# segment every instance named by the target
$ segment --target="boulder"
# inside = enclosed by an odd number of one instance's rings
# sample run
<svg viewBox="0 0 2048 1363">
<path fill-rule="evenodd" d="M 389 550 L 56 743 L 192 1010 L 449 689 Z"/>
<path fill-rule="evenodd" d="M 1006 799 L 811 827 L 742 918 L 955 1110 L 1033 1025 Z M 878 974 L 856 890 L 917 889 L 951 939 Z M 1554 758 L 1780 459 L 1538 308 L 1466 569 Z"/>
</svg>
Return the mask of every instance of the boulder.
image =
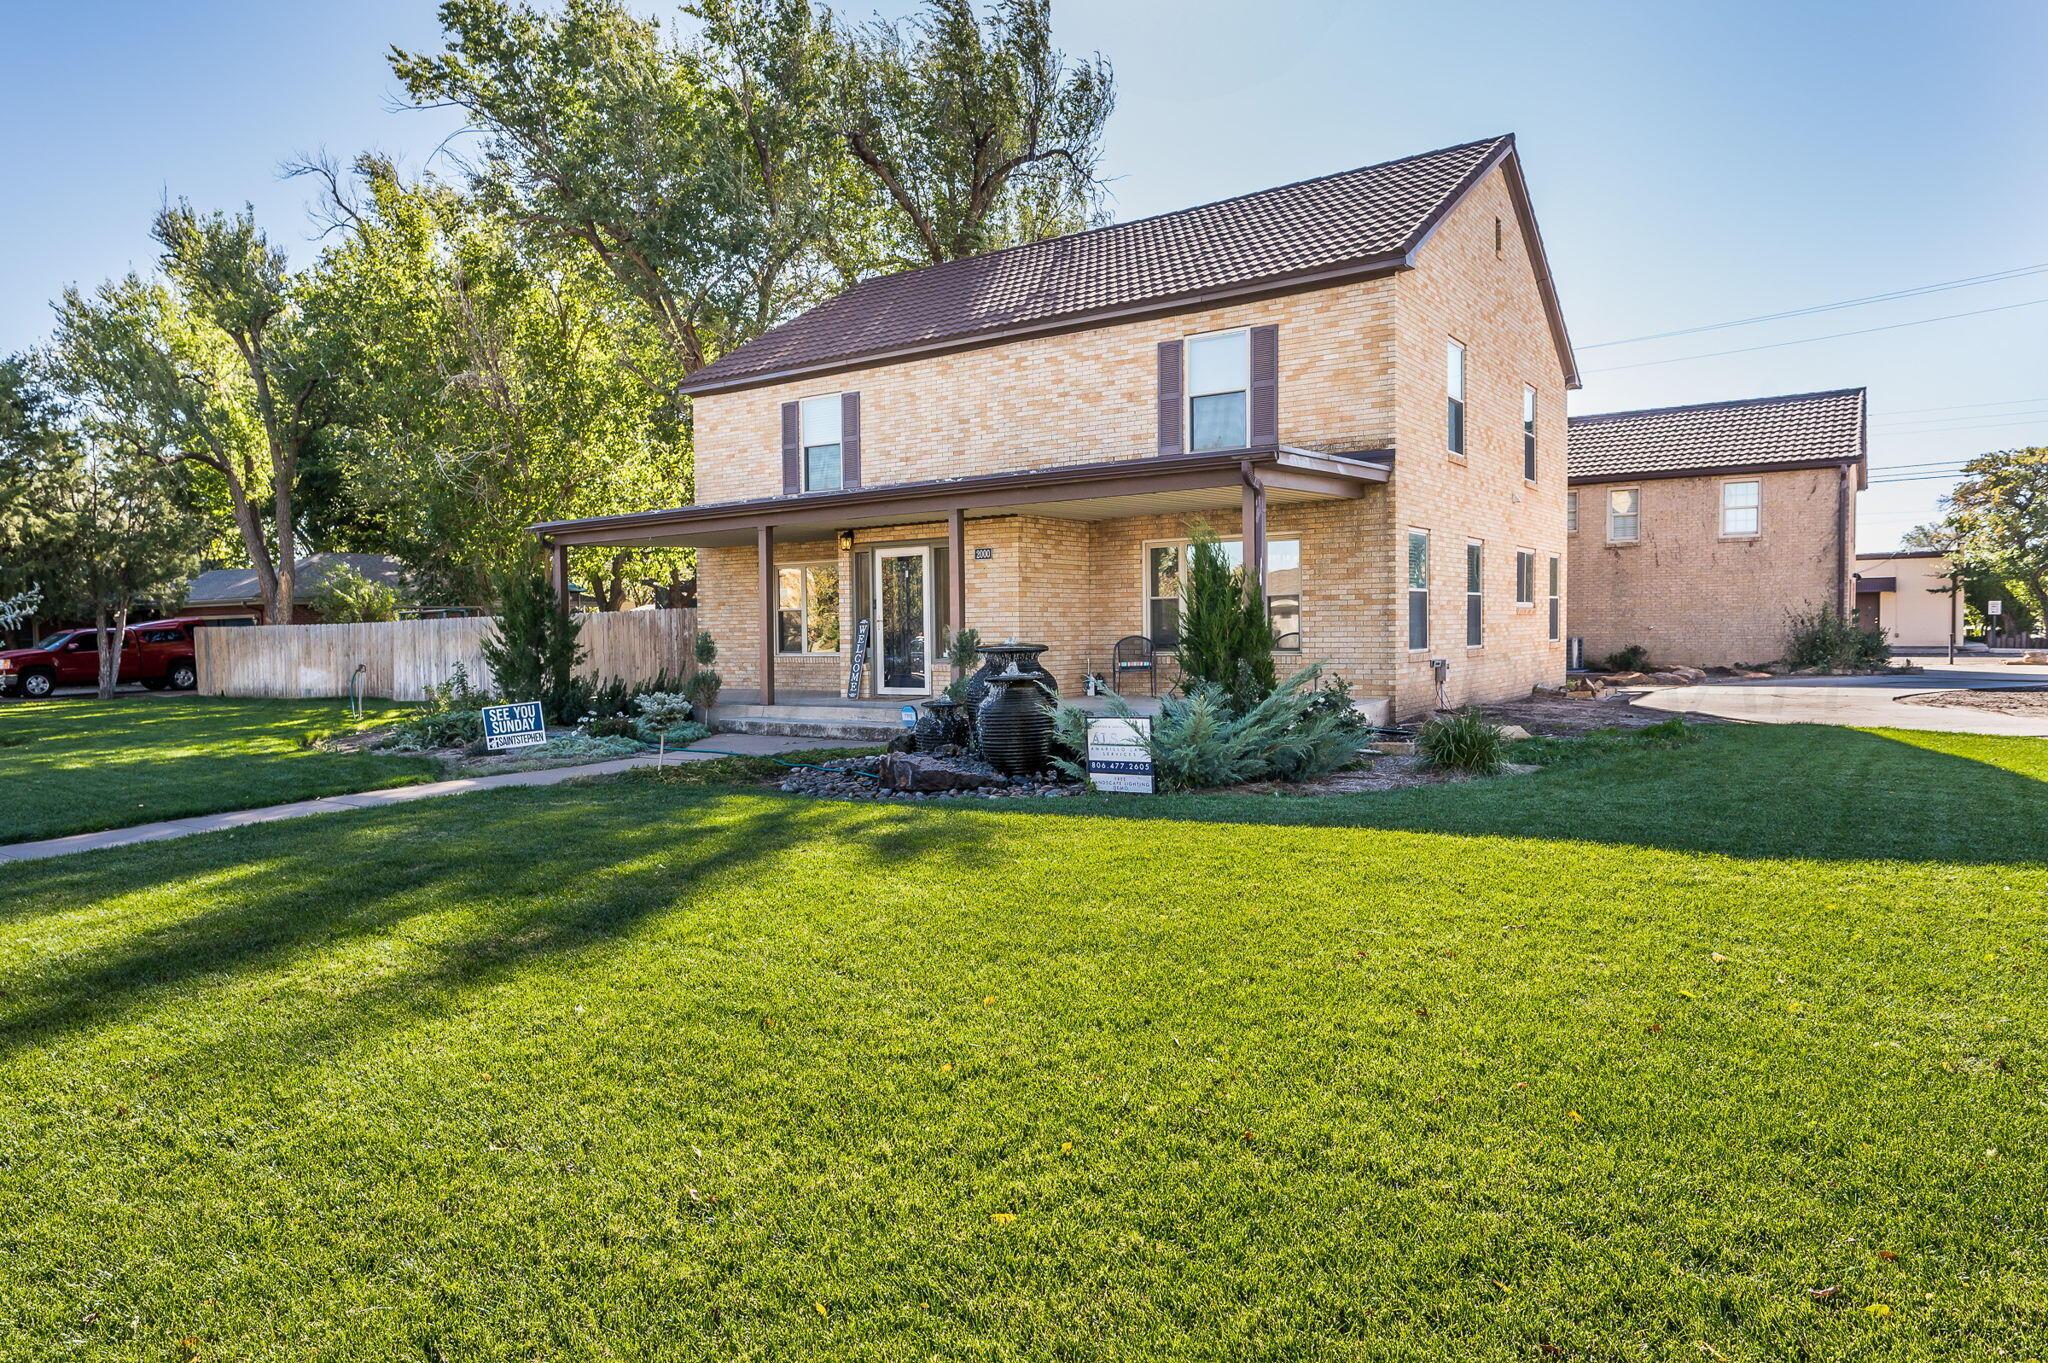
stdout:
<svg viewBox="0 0 2048 1363">
<path fill-rule="evenodd" d="M 916 753 L 888 753 L 881 759 L 877 771 L 883 785 L 892 791 L 918 793 L 973 790 L 992 783 L 988 776 L 958 769 L 933 756 Z"/>
<path fill-rule="evenodd" d="M 1517 724 L 1503 724 L 1498 726 L 1501 738 L 1505 741 L 1519 741 L 1528 739 L 1532 736 L 1526 728 Z"/>
</svg>

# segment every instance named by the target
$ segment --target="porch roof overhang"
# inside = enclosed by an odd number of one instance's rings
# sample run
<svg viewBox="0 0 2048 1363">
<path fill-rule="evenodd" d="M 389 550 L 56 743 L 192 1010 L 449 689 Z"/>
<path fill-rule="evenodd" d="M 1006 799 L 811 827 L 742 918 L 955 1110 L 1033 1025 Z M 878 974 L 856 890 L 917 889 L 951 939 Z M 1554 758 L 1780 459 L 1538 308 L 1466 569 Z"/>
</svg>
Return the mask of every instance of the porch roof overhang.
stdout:
<svg viewBox="0 0 2048 1363">
<path fill-rule="evenodd" d="M 956 510 L 969 519 L 1022 514 L 1083 521 L 1206 511 L 1236 505 L 1246 486 L 1256 482 L 1269 504 L 1362 497 L 1373 484 L 1386 482 L 1392 472 L 1392 450 L 1330 454 L 1280 445 L 1197 454 L 1167 455 L 745 500 L 533 525 L 530 531 L 551 545 L 630 545 L 706 546 L 751 544 L 763 527 L 792 540 L 826 537 L 839 530 L 945 519 Z"/>
</svg>

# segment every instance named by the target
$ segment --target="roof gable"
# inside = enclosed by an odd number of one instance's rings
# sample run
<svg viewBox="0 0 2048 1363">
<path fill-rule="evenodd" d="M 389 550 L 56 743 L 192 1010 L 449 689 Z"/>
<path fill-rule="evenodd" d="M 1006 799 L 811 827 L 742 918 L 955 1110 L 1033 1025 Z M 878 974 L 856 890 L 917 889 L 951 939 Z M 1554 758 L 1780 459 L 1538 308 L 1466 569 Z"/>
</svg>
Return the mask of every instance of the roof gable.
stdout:
<svg viewBox="0 0 2048 1363">
<path fill-rule="evenodd" d="M 1860 482 L 1867 449 L 1865 388 L 1854 388 L 1571 417 L 1568 427 L 1568 477 L 1573 482 L 1609 481 L 1637 477 L 1663 477 L 1856 463 Z"/>
<path fill-rule="evenodd" d="M 1513 138 L 1500 136 L 970 258 L 866 280 L 700 370 L 680 386 L 684 393 L 706 393 L 1042 332 L 1049 332 L 1405 267 L 1445 214 L 1493 167 L 1513 160 Z M 1577 380 L 1518 169 L 1509 175 L 1570 380 Z"/>
</svg>

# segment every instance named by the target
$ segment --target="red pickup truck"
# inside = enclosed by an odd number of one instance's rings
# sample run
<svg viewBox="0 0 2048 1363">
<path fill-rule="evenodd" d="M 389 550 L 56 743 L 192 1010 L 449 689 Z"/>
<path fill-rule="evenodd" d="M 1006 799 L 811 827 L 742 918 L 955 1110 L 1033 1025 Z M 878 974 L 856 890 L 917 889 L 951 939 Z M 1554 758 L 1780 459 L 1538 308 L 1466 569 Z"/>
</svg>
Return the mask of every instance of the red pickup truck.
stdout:
<svg viewBox="0 0 2048 1363">
<path fill-rule="evenodd" d="M 58 686 L 97 686 L 99 673 L 98 632 L 88 628 L 54 634 L 30 648 L 0 651 L 0 694 L 18 694 L 33 698 L 47 697 Z M 123 683 L 139 683 L 151 689 L 193 690 L 197 681 L 193 635 L 202 622 L 192 617 L 146 622 L 129 626 L 124 635 L 118 680 Z"/>
</svg>

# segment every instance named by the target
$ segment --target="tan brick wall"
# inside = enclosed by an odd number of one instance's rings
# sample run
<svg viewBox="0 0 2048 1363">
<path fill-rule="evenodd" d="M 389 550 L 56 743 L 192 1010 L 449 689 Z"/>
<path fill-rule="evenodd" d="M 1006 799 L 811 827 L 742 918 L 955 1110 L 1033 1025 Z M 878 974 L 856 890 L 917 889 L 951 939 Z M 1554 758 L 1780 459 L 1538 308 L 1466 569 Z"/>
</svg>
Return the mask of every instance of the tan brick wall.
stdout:
<svg viewBox="0 0 2048 1363">
<path fill-rule="evenodd" d="M 1407 529 L 1430 531 L 1430 648 L 1415 653 L 1407 650 L 1405 598 L 1390 615 L 1396 713 L 1408 718 L 1434 701 L 1429 659 L 1449 661 L 1448 695 L 1453 704 L 1524 696 L 1532 685 L 1563 682 L 1563 647 L 1547 639 L 1547 559 L 1565 552 L 1564 517 L 1566 422 L 1563 372 L 1504 177 L 1498 170 L 1475 188 L 1420 251 L 1415 270 L 1399 278 L 1396 303 L 1397 383 L 1397 455 L 1384 572 L 1385 590 L 1405 597 Z M 1462 460 L 1448 454 L 1445 424 L 1445 344 L 1453 338 L 1466 346 L 1466 453 Z M 1466 540 L 1483 540 L 1485 643 L 1478 650 L 1465 647 Z M 1538 477 L 1533 486 L 1523 480 L 1522 385 L 1537 389 Z M 1517 549 L 1537 552 L 1536 605 L 1518 609 L 1514 603 Z M 1495 219 L 1500 222 L 1500 252 L 1495 251 Z"/>
<path fill-rule="evenodd" d="M 1570 536 L 1568 634 L 1585 636 L 1587 659 L 1596 662 L 1633 643 L 1646 647 L 1655 662 L 1709 666 L 1772 661 L 1783 653 L 1787 611 L 1838 603 L 1837 531 L 1840 491 L 1836 468 L 1750 475 L 1760 482 L 1759 534 L 1750 539 L 1720 536 L 1721 476 L 1579 485 L 1579 530 Z M 1639 489 L 1640 535 L 1635 544 L 1608 544 L 1606 511 L 1609 492 L 1626 486 Z"/>
<path fill-rule="evenodd" d="M 1256 323 L 1279 325 L 1280 431 L 1282 442 L 1336 449 L 1381 448 L 1392 438 L 1392 277 L 1324 290 L 967 351 L 793 383 L 703 396 L 693 400 L 700 500 L 713 503 L 781 493 L 780 408 L 784 401 L 842 391 L 861 392 L 863 483 L 871 485 L 1156 455 L 1157 343 Z"/>
</svg>

